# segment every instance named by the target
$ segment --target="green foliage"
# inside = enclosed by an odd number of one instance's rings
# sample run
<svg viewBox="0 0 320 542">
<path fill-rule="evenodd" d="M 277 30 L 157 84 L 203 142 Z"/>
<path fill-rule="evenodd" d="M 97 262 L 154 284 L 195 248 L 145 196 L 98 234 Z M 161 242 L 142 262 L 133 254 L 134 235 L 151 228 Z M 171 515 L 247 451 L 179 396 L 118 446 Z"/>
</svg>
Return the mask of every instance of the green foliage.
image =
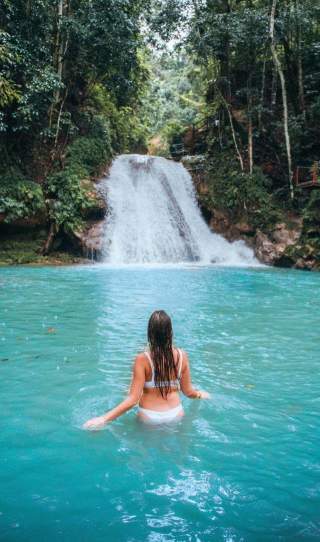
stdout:
<svg viewBox="0 0 320 542">
<path fill-rule="evenodd" d="M 0 265 L 6 265 L 27 264 L 32 263 L 38 260 L 41 246 L 45 239 L 45 232 L 37 232 L 30 230 L 29 232 L 25 232 L 22 234 L 16 234 L 8 238 L 0 239 Z"/>
<path fill-rule="evenodd" d="M 20 94 L 18 87 L 12 80 L 10 76 L 10 67 L 18 60 L 18 56 L 14 48 L 11 44 L 9 34 L 0 29 L 0 108 L 4 108 L 14 102 L 19 100 Z M 0 131 L 5 131 L 5 126 L 0 124 Z"/>
<path fill-rule="evenodd" d="M 23 169 L 26 178 L 44 179 L 45 203 L 50 220 L 58 227 L 65 230 L 79 228 L 88 205 L 88 190 L 82 180 L 99 175 L 115 153 L 145 151 L 147 139 L 153 137 L 160 153 L 169 153 L 170 143 L 179 142 L 185 129 L 187 145 L 191 125 L 203 120 L 200 137 L 208 149 L 210 194 L 206 197 L 215 205 L 227 209 L 236 216 L 246 216 L 254 226 L 266 229 L 279 219 L 279 212 L 271 194 L 277 191 L 285 202 L 288 182 L 281 89 L 275 74 L 268 33 L 271 4 L 263 0 L 196 0 L 75 0 L 36 0 L 25 2 L 21 0 L 6 0 L 0 4 L 0 150 L 3 170 L 14 163 Z M 320 9 L 314 0 L 278 1 L 275 25 L 276 48 L 286 81 L 293 166 L 305 160 L 314 161 L 320 157 L 320 103 L 318 93 L 320 77 L 319 35 Z M 1 208 L 9 221 L 37 213 L 44 205 L 41 187 L 14 173 L 9 179 L 4 175 L 0 188 Z M 315 241 L 318 226 L 317 196 L 312 196 L 304 209 L 304 237 Z M 156 37 L 172 41 L 166 53 L 147 49 L 145 41 L 154 44 Z M 250 176 L 249 151 L 252 142 L 254 169 Z M 240 171 L 236 156 L 240 151 L 246 173 Z M 271 182 L 261 172 L 267 164 Z M 171 44 L 179 39 L 180 43 L 175 51 Z M 193 151 L 196 129 L 191 135 Z M 296 206 L 302 208 L 302 196 Z M 210 137 L 217 142 L 210 147 Z"/>
<path fill-rule="evenodd" d="M 50 220 L 56 224 L 57 228 L 61 227 L 66 231 L 80 229 L 83 225 L 83 220 L 86 210 L 92 206 L 92 199 L 90 195 L 91 184 L 83 181 L 101 174 L 102 170 L 111 158 L 111 150 L 109 127 L 100 117 L 93 117 L 89 135 L 76 138 L 68 147 L 65 154 L 65 161 L 63 169 L 56 171 L 47 177 L 44 184 L 48 210 Z"/>
<path fill-rule="evenodd" d="M 306 206 L 303 211 L 303 222 L 302 239 L 304 246 L 309 247 L 309 255 L 311 255 L 315 258 L 320 262 L 320 234 L 319 236 L 320 228 L 320 190 L 314 190 L 311 195 Z"/>
<path fill-rule="evenodd" d="M 150 54 L 148 62 L 150 74 L 150 82 L 149 87 L 142 100 L 142 106 L 140 114 L 144 124 L 147 128 L 149 137 L 159 136 L 166 148 L 172 143 L 176 135 L 179 135 L 202 115 L 205 105 L 205 86 L 201 68 L 194 64 L 192 58 L 186 54 L 186 51 L 176 51 Z"/>
<path fill-rule="evenodd" d="M 52 174 L 46 179 L 45 186 L 47 201 L 49 218 L 58 228 L 63 227 L 65 231 L 70 230 L 76 230 L 81 228 L 83 224 L 82 214 L 84 210 L 89 204 L 86 191 L 81 182 L 87 171 L 79 165 L 76 164 L 67 166 L 62 170 Z"/>
<path fill-rule="evenodd" d="M 320 190 L 313 190 L 309 199 L 303 211 L 303 215 L 305 232 L 309 235 L 314 236 L 319 238 L 320 226 Z"/>
<path fill-rule="evenodd" d="M 12 234 L 8 237 L 0 235 L 0 266 L 5 265 L 26 265 L 30 264 L 43 265 L 54 265 L 78 263 L 82 260 L 73 253 L 54 250 L 49 256 L 41 256 L 41 250 L 47 234 L 45 230 L 34 230 L 30 229 L 22 232 Z"/>
<path fill-rule="evenodd" d="M 22 177 L 18 173 L 13 171 L 13 173 L 0 177 L 0 213 L 5 215 L 5 222 L 9 223 L 21 218 L 27 218 L 45 212 L 45 208 L 43 192 L 41 186 L 31 181 L 27 180 Z"/>
<path fill-rule="evenodd" d="M 46 178 L 44 185 L 46 195 L 49 218 L 56 225 L 58 229 L 62 227 L 65 231 L 73 231 L 79 229 L 83 226 L 83 220 L 86 210 L 92 206 L 92 199 L 90 195 L 90 184 L 83 181 L 101 174 L 112 156 L 110 125 L 102 115 L 92 115 L 87 112 L 78 117 L 78 123 L 85 135 L 78 137 L 66 148 L 63 168 L 54 172 Z"/>
<path fill-rule="evenodd" d="M 147 131 L 146 126 L 141 117 L 138 110 L 130 106 L 117 107 L 111 97 L 110 94 L 104 86 L 100 84 L 96 84 L 91 90 L 88 100 L 87 106 L 92 108 L 99 113 L 101 117 L 107 119 L 108 123 L 110 138 L 108 144 L 111 152 L 115 154 L 146 149 L 147 144 L 146 139 Z M 92 133 L 92 128 L 89 129 Z"/>
<path fill-rule="evenodd" d="M 113 146 L 115 153 L 138 152 L 145 152 L 147 147 L 146 128 L 137 115 L 130 107 L 124 107 L 119 110 L 117 115 L 113 119 L 112 125 L 113 131 L 113 139 L 114 143 Z"/>
<path fill-rule="evenodd" d="M 105 164 L 110 155 L 107 148 L 105 147 L 104 142 L 96 138 L 92 138 L 84 136 L 76 139 L 68 148 L 66 156 L 66 163 L 68 164 L 79 165 L 89 175 L 94 175 L 98 173 L 102 165 Z"/>
<path fill-rule="evenodd" d="M 303 224 L 302 231 L 299 241 L 286 249 L 285 256 L 292 263 L 299 261 L 299 267 L 304 267 L 308 269 L 315 269 L 320 270 L 320 238 L 319 234 L 320 228 L 320 190 L 314 190 L 311 194 L 302 212 Z"/>
<path fill-rule="evenodd" d="M 108 123 L 103 119 L 97 116 L 92 118 L 92 125 L 88 131 L 88 135 L 76 138 L 68 147 L 65 154 L 65 166 L 68 168 L 73 168 L 77 166 L 86 176 L 95 176 L 101 172 L 101 168 L 105 166 L 112 156 L 110 129 Z"/>
<path fill-rule="evenodd" d="M 271 2 L 263 0 L 237 0 L 223 1 L 201 0 L 161 0 L 155 3 L 154 28 L 164 37 L 169 30 L 171 37 L 180 32 L 184 37 L 184 47 L 188 54 L 187 62 L 196 65 L 199 73 L 198 98 L 205 96 L 208 108 L 202 108 L 202 115 L 208 119 L 216 118 L 219 123 L 215 131 L 222 149 L 227 148 L 233 142 L 235 156 L 237 143 L 247 170 L 249 170 L 250 148 L 253 149 L 253 161 L 255 165 L 272 164 L 273 171 L 269 170 L 273 181 L 272 189 L 281 191 L 283 201 L 289 197 L 288 160 L 284 134 L 284 116 L 281 87 L 275 73 L 275 66 L 269 36 Z M 319 50 L 320 22 L 320 5 L 312 0 L 278 1 L 275 16 L 275 48 L 285 81 L 293 168 L 306 160 L 317 160 L 320 155 L 319 107 L 320 61 Z M 174 100 L 171 94 L 171 80 L 177 79 L 184 73 L 176 63 L 176 73 L 170 75 L 169 83 L 164 88 L 164 95 L 168 91 L 170 104 L 169 111 Z M 181 114 L 183 105 L 176 101 Z M 235 130 L 230 130 L 231 122 Z M 161 25 L 165 28 L 161 33 Z"/>
<path fill-rule="evenodd" d="M 233 215 L 234 219 L 246 218 L 253 227 L 258 227 L 264 230 L 271 228 L 277 221 L 281 220 L 281 212 L 274 202 L 269 192 L 270 186 L 270 180 L 263 174 L 259 168 L 255 168 L 252 175 L 242 172 L 237 163 L 230 152 L 226 152 L 214 159 L 210 160 L 208 166 L 207 179 L 212 207 L 220 208 L 226 210 Z"/>
<path fill-rule="evenodd" d="M 33 69 L 32 75 L 29 76 L 29 80 L 25 83 L 24 91 L 20 98 L 16 108 L 11 117 L 13 131 L 31 136 L 35 133 L 40 136 L 46 125 L 48 117 L 48 113 L 52 100 L 52 96 L 54 92 L 59 86 L 59 82 L 56 74 L 51 66 L 45 66 L 40 69 Z"/>
<path fill-rule="evenodd" d="M 130 148 L 135 138 L 141 143 L 143 139 L 141 126 L 136 121 L 141 91 L 148 76 L 143 53 L 143 42 L 140 30 L 140 17 L 147 4 L 147 0 L 93 0 L 65 1 L 37 0 L 30 2 L 7 0 L 0 4 L 0 105 L 2 109 L 0 115 L 0 147 L 6 148 L 12 158 L 25 156 L 26 170 L 32 170 L 33 150 L 43 148 L 55 158 L 78 135 L 91 137 L 92 129 L 84 131 L 81 122 L 86 114 L 97 124 L 97 118 L 101 113 L 101 109 L 90 109 L 90 93 L 99 86 L 108 97 L 109 105 L 113 110 L 111 118 L 104 114 L 103 124 L 105 133 L 100 134 L 102 141 L 93 148 L 90 142 L 83 139 L 74 153 L 93 153 L 92 160 L 85 159 L 91 174 L 95 169 L 100 154 L 104 163 L 107 155 L 111 156 L 110 144 L 115 152 Z M 123 131 L 119 139 L 120 128 L 115 128 L 119 120 Z M 105 143 L 107 150 L 101 149 Z"/>
<path fill-rule="evenodd" d="M 161 132 L 161 133 L 165 138 L 168 142 L 169 146 L 172 143 L 177 142 L 180 140 L 182 135 L 185 131 L 185 127 L 182 123 L 177 120 L 172 119 L 164 126 Z"/>
</svg>

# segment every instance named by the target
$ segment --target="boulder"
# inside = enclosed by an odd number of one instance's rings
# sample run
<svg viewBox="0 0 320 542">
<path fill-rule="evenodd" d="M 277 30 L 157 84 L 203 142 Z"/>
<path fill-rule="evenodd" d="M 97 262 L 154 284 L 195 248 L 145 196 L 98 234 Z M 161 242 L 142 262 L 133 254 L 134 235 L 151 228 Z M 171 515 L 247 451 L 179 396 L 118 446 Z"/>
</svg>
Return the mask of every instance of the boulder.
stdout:
<svg viewBox="0 0 320 542">
<path fill-rule="evenodd" d="M 301 221 L 296 221 L 292 228 L 290 228 L 284 223 L 277 223 L 271 235 L 273 241 L 280 244 L 284 244 L 286 247 L 291 245 L 295 243 L 300 237 L 302 224 Z"/>
<path fill-rule="evenodd" d="M 214 209 L 210 219 L 209 224 L 210 228 L 216 233 L 223 235 L 228 241 L 233 241 L 241 239 L 247 242 L 251 245 L 251 239 L 254 234 L 254 228 L 244 219 L 242 219 L 237 222 L 233 222 L 231 218 L 228 213 L 217 209 Z"/>
<path fill-rule="evenodd" d="M 105 219 L 104 220 L 107 210 L 107 203 L 102 193 L 99 188 L 99 183 L 86 179 L 81 183 L 86 192 L 87 200 L 87 204 L 82 212 L 85 223 L 81 230 L 74 230 L 66 232 L 76 249 L 81 252 L 84 257 L 93 260 L 100 260 L 102 256 Z"/>
<path fill-rule="evenodd" d="M 81 251 L 84 257 L 94 260 L 100 260 L 102 256 L 105 220 L 99 220 L 97 221 L 89 221 L 82 230 L 72 232 L 72 239 L 77 248 Z"/>
<path fill-rule="evenodd" d="M 294 268 L 299 269 L 306 270 L 310 270 L 315 269 L 317 264 L 317 260 L 315 259 L 310 259 L 298 258 L 294 265 Z"/>
<path fill-rule="evenodd" d="M 264 263 L 271 265 L 278 265 L 287 267 L 291 267 L 294 263 L 290 258 L 286 252 L 288 248 L 296 243 L 300 236 L 302 225 L 301 221 L 296 220 L 294 224 L 291 224 L 291 227 L 284 223 L 280 223 L 276 224 L 273 230 L 268 235 L 257 228 L 254 245 L 255 247 L 255 253 L 258 259 Z"/>
<path fill-rule="evenodd" d="M 255 255 L 261 262 L 272 265 L 279 256 L 275 245 L 265 233 L 258 229 L 256 233 L 255 240 Z"/>
<path fill-rule="evenodd" d="M 241 234 L 250 235 L 254 234 L 254 227 L 247 222 L 248 221 L 242 220 L 234 224 L 234 226 L 235 230 L 239 232 Z"/>
</svg>

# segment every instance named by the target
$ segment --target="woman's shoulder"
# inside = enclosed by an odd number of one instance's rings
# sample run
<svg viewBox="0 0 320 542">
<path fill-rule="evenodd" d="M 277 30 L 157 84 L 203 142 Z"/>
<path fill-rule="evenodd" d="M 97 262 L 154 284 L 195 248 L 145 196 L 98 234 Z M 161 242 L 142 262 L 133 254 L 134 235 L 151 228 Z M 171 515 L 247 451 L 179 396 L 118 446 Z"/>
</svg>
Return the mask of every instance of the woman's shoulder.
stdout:
<svg viewBox="0 0 320 542">
<path fill-rule="evenodd" d="M 141 363 L 145 364 L 147 360 L 147 353 L 145 352 L 139 352 L 136 354 L 135 361 L 137 363 Z"/>
<path fill-rule="evenodd" d="M 183 356 L 181 357 L 186 357 L 187 355 L 186 351 L 183 349 L 179 347 L 176 346 L 174 347 L 177 352 L 177 353 L 179 357 Z"/>
<path fill-rule="evenodd" d="M 144 352 L 138 352 L 135 357 L 134 360 L 132 370 L 135 371 L 143 370 L 146 371 L 148 366 L 148 362 L 146 356 Z"/>
<path fill-rule="evenodd" d="M 177 352 L 178 352 L 177 357 L 177 362 L 180 363 L 181 363 L 181 369 L 184 370 L 189 364 L 189 359 L 188 354 L 184 349 L 180 348 L 176 348 Z"/>
</svg>

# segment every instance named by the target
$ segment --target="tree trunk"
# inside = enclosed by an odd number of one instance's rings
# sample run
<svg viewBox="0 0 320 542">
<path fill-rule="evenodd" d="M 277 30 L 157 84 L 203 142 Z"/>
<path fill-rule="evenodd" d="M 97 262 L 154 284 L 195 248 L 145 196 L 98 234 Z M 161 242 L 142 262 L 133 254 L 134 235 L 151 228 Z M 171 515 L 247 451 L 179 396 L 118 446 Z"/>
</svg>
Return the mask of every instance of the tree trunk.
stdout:
<svg viewBox="0 0 320 542">
<path fill-rule="evenodd" d="M 66 88 L 64 97 L 63 98 L 60 105 L 59 112 L 57 120 L 56 131 L 54 145 L 54 153 L 56 149 L 57 148 L 59 135 L 61 118 L 64 105 L 68 93 L 68 89 Z"/>
<path fill-rule="evenodd" d="M 278 73 L 276 68 L 274 64 L 273 66 L 272 74 L 271 91 L 271 103 L 270 110 L 271 108 L 271 113 L 273 113 L 276 107 L 277 97 L 277 85 Z"/>
<path fill-rule="evenodd" d="M 63 42 L 61 30 L 63 13 L 64 0 L 58 0 L 58 12 L 57 35 L 56 39 L 57 53 L 57 74 L 60 85 L 62 81 L 63 59 Z M 55 93 L 54 99 L 55 103 L 58 103 L 60 98 L 60 88 L 58 88 Z"/>
<path fill-rule="evenodd" d="M 262 125 L 262 114 L 264 103 L 265 86 L 266 64 L 266 55 L 264 58 L 262 72 L 261 92 L 260 95 L 260 105 L 258 113 L 258 125 L 259 131 L 261 131 Z"/>
<path fill-rule="evenodd" d="M 217 56 L 220 66 L 220 92 L 222 92 L 224 98 L 229 104 L 231 101 L 231 95 L 230 72 L 230 37 L 229 32 L 227 28 L 223 36 L 223 47 Z M 228 16 L 232 11 L 232 7 L 229 0 L 223 0 L 219 9 L 219 13 L 223 15 Z"/>
<path fill-rule="evenodd" d="M 249 166 L 249 173 L 252 174 L 253 170 L 253 133 L 252 112 L 252 100 L 251 87 L 249 87 L 248 92 L 249 96 L 248 97 L 248 144 Z"/>
<path fill-rule="evenodd" d="M 230 106 L 219 88 L 217 84 L 215 86 L 217 95 L 219 95 L 221 105 L 227 110 L 230 125 L 234 144 L 238 159 L 239 159 L 241 170 L 244 171 L 244 164 L 242 156 L 239 148 L 237 143 L 235 130 L 234 127 L 232 115 L 230 108 Z"/>
<path fill-rule="evenodd" d="M 288 167 L 288 171 L 290 194 L 292 200 L 294 197 L 294 192 L 292 178 L 292 166 L 291 147 L 289 130 L 288 125 L 288 108 L 286 86 L 284 74 L 277 52 L 276 47 L 274 31 L 275 23 L 275 15 L 277 4 L 277 0 L 272 0 L 272 4 L 270 18 L 270 30 L 271 50 L 274 63 L 278 73 L 281 85 L 282 94 L 283 110 L 283 121 L 285 138 L 287 157 Z"/>
<path fill-rule="evenodd" d="M 48 236 L 41 251 L 41 254 L 44 255 L 48 255 L 51 250 L 53 243 L 55 237 L 57 233 L 57 228 L 55 223 L 53 222 L 51 222 L 49 231 Z"/>
<path fill-rule="evenodd" d="M 63 10 L 64 0 L 58 0 L 57 22 L 56 31 L 54 42 L 53 65 L 58 77 L 59 83 L 60 85 L 62 80 L 63 60 L 63 41 L 61 35 L 61 27 L 63 14 Z M 55 107 L 60 99 L 60 88 L 57 88 L 54 92 L 53 96 L 53 100 L 50 107 L 49 114 L 49 127 L 51 130 L 53 120 Z"/>
<path fill-rule="evenodd" d="M 306 116 L 305 99 L 304 93 L 303 70 L 302 58 L 301 35 L 301 28 L 299 4 L 299 0 L 296 0 L 295 3 L 296 16 L 297 36 L 297 51 L 298 79 L 299 99 L 299 103 L 300 111 L 302 114 L 305 121 Z"/>
<path fill-rule="evenodd" d="M 234 127 L 233 122 L 232 115 L 228 104 L 226 102 L 226 106 L 229 118 L 230 125 L 232 133 L 232 135 L 236 151 L 240 164 L 242 172 L 243 170 L 244 172 L 244 166 L 243 159 L 241 154 L 236 140 L 236 136 Z"/>
</svg>

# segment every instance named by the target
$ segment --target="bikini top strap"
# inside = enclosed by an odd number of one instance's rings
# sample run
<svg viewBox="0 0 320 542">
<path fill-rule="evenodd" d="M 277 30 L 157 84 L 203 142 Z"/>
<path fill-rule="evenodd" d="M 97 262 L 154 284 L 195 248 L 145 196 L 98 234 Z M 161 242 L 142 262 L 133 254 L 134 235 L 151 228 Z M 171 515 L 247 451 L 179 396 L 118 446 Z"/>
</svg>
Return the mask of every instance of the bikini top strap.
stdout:
<svg viewBox="0 0 320 542">
<path fill-rule="evenodd" d="M 149 353 L 149 352 L 145 351 L 147 352 L 144 352 L 144 353 L 148 360 L 151 368 L 152 374 L 152 381 L 154 381 L 154 365 L 151 357 Z"/>
<path fill-rule="evenodd" d="M 178 374 L 178 379 L 182 378 L 181 377 L 182 370 L 183 356 L 182 352 L 179 348 L 178 351 L 178 361 L 179 365 Z"/>
<path fill-rule="evenodd" d="M 182 371 L 183 355 L 181 350 L 179 349 L 177 349 L 178 353 L 178 378 L 180 381 Z M 154 369 L 154 365 L 151 357 L 148 351 L 144 352 L 144 353 L 148 360 L 151 368 L 152 374 L 152 381 L 154 381 L 155 372 Z"/>
</svg>

